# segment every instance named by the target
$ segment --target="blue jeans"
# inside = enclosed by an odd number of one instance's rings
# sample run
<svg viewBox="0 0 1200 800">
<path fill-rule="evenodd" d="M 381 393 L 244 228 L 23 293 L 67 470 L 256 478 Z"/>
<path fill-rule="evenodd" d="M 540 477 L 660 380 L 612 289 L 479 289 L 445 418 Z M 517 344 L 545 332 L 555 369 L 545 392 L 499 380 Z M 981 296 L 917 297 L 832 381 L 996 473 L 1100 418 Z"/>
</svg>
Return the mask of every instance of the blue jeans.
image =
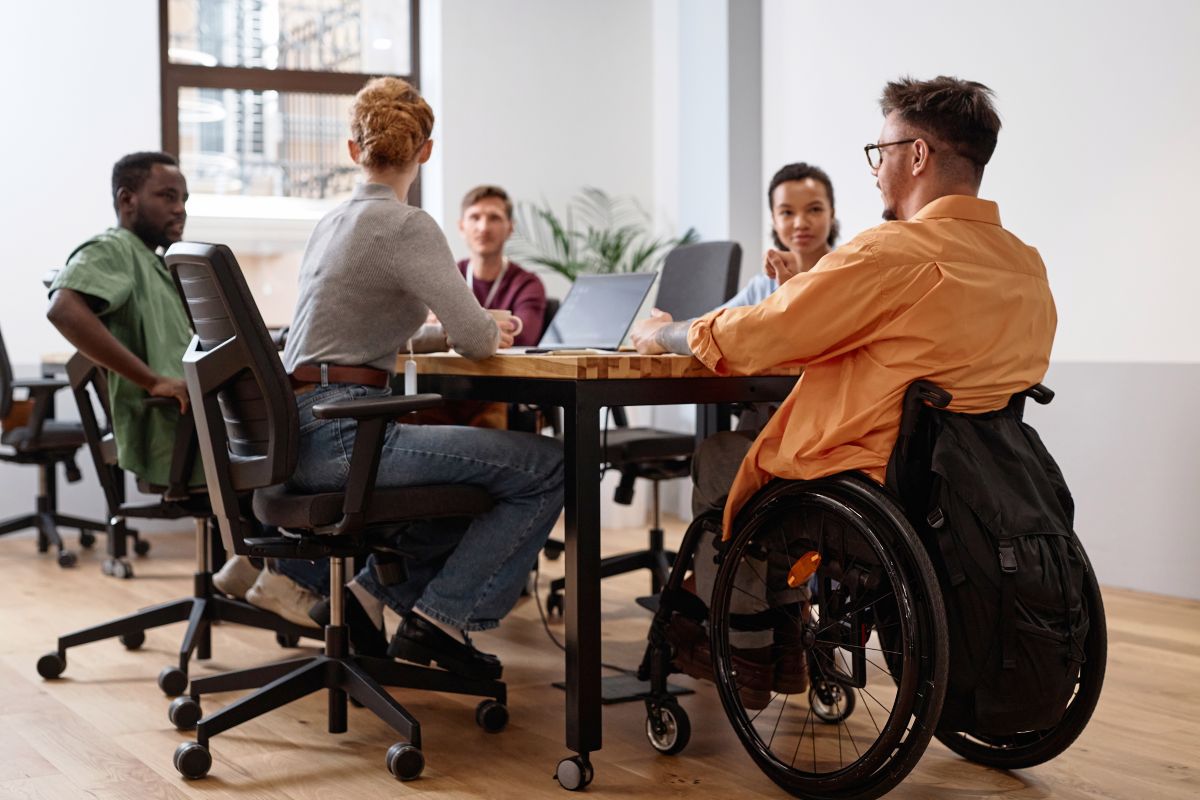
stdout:
<svg viewBox="0 0 1200 800">
<path fill-rule="evenodd" d="M 496 502 L 491 510 L 470 520 L 465 527 L 446 519 L 419 523 L 394 533 L 394 547 L 414 555 L 408 562 L 408 579 L 396 584 L 380 585 L 372 569 L 374 555 L 356 577 L 357 583 L 402 615 L 413 610 L 447 625 L 470 631 L 493 629 L 517 601 L 527 576 L 563 507 L 563 452 L 556 440 L 531 434 L 463 427 L 392 424 L 387 428 L 375 486 L 382 488 L 443 484 L 471 484 L 486 490 Z M 349 419 L 320 420 L 311 415 L 314 403 L 388 395 L 390 390 L 334 383 L 298 396 L 300 450 L 297 468 L 288 485 L 295 491 L 310 493 L 341 490 L 347 483 L 357 424 Z M 312 590 L 327 591 L 327 570 L 310 562 L 290 560 L 280 563 L 280 571 Z"/>
</svg>

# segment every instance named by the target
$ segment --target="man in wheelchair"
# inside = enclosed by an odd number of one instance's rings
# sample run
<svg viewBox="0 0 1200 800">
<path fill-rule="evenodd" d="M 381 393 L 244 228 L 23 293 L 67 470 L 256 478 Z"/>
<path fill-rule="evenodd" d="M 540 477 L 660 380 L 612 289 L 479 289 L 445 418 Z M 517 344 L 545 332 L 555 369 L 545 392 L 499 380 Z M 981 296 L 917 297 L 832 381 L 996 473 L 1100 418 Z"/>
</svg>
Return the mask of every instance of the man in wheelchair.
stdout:
<svg viewBox="0 0 1200 800">
<path fill-rule="evenodd" d="M 754 441 L 737 433 L 719 433 L 699 446 L 693 467 L 695 515 L 722 513 L 725 536 L 746 501 L 774 477 L 810 480 L 855 470 L 881 484 L 897 437 L 905 388 L 919 379 L 929 380 L 953 394 L 949 411 L 975 413 L 1003 409 L 1013 395 L 1041 381 L 1047 369 L 1056 326 L 1056 311 L 1039 253 L 1002 227 L 996 203 L 978 198 L 984 170 L 994 151 L 1001 123 L 986 85 L 944 76 L 924 81 L 905 78 L 886 84 L 880 102 L 884 120 L 879 139 L 863 149 L 882 198 L 884 223 L 862 233 L 754 307 L 720 309 L 692 321 L 668 323 L 653 317 L 635 324 L 631 337 L 639 352 L 693 354 L 719 375 L 750 374 L 783 365 L 802 365 L 805 373 L 771 420 Z M 728 610 L 750 621 L 728 634 L 746 708 L 763 708 L 774 692 L 803 692 L 806 675 L 799 641 L 809 614 L 809 575 L 789 575 L 792 563 L 775 564 L 767 557 L 741 581 Z M 676 652 L 675 667 L 698 677 L 712 678 L 706 630 L 678 614 L 669 633 Z M 708 603 L 716 574 L 714 536 L 698 542 L 694 562 L 697 595 Z M 793 553 L 817 533 L 801 531 L 789 534 Z M 791 605 L 800 612 L 762 616 L 762 611 Z M 824 517 L 813 512 L 807 524 L 819 525 Z"/>
</svg>

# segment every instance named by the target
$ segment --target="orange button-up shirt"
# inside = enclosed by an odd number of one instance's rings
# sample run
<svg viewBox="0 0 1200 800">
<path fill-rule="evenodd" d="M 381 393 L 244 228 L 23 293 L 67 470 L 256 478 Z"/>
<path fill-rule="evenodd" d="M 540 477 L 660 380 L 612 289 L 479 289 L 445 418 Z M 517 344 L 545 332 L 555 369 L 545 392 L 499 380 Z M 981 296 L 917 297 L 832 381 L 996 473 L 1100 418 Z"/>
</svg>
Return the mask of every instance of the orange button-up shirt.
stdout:
<svg viewBox="0 0 1200 800">
<path fill-rule="evenodd" d="M 770 478 L 813 479 L 848 470 L 861 470 L 880 483 L 897 436 L 905 388 L 918 379 L 929 379 L 953 394 L 950 411 L 979 413 L 1004 407 L 1011 395 L 1041 381 L 1047 369 L 1057 320 L 1044 265 L 1037 251 L 1002 228 L 996 203 L 967 196 L 944 196 L 928 204 L 910 220 L 884 223 L 825 256 L 811 271 L 793 277 L 759 305 L 716 310 L 692 322 L 687 340 L 696 356 L 718 374 L 750 374 L 781 365 L 804 366 L 802 377 L 751 447 L 733 483 L 724 514 L 727 536 L 736 511 Z"/>
</svg>

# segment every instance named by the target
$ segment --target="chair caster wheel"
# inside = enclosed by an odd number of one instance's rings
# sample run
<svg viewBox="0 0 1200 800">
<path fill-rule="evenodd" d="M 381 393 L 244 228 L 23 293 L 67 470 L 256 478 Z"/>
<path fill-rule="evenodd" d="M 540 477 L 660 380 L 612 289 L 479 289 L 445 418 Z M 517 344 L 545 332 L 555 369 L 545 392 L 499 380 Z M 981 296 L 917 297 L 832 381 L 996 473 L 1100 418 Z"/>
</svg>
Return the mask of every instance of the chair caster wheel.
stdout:
<svg viewBox="0 0 1200 800">
<path fill-rule="evenodd" d="M 275 639 L 278 645 L 283 648 L 293 648 L 297 647 L 300 638 L 299 636 L 276 632 Z"/>
<path fill-rule="evenodd" d="M 505 704 L 493 699 L 486 699 L 479 703 L 476 709 L 476 723 L 488 733 L 498 733 L 507 725 L 509 718 L 509 713 Z"/>
<path fill-rule="evenodd" d="M 169 697 L 175 697 L 183 694 L 187 687 L 188 681 L 187 673 L 177 667 L 169 666 L 164 668 L 158 675 L 157 682 L 160 689 Z"/>
<path fill-rule="evenodd" d="M 561 787 L 570 791 L 577 791 L 583 789 L 591 783 L 594 776 L 593 768 L 586 756 L 578 755 L 560 761 L 557 767 L 555 776 Z"/>
<path fill-rule="evenodd" d="M 102 570 L 103 574 L 121 579 L 128 579 L 133 577 L 134 573 L 132 565 L 127 561 L 123 559 L 106 559 L 102 565 Z"/>
<path fill-rule="evenodd" d="M 75 566 L 77 561 L 77 557 L 75 553 L 67 550 L 64 550 L 59 552 L 57 559 L 59 566 L 65 568 L 69 568 Z"/>
<path fill-rule="evenodd" d="M 133 547 L 135 554 L 139 556 L 145 556 L 149 551 L 151 546 L 150 541 L 139 538 L 135 540 Z"/>
<path fill-rule="evenodd" d="M 814 715 L 823 722 L 829 724 L 837 724 L 849 717 L 855 708 L 855 693 L 837 682 L 814 681 L 808 692 L 808 700 Z"/>
<path fill-rule="evenodd" d="M 552 616 L 556 615 L 561 617 L 564 611 L 565 604 L 562 592 L 552 592 L 547 596 L 546 603 L 547 615 Z"/>
<path fill-rule="evenodd" d="M 144 630 L 139 630 L 119 635 L 119 640 L 126 649 L 131 650 L 137 650 L 143 645 L 146 637 Z"/>
<path fill-rule="evenodd" d="M 174 752 L 173 761 L 175 767 L 182 776 L 190 780 L 195 780 L 205 777 L 211 767 L 212 761 L 211 755 L 206 747 L 195 742 L 185 742 L 180 744 Z"/>
<path fill-rule="evenodd" d="M 402 781 L 408 781 L 417 778 L 423 770 L 425 765 L 425 760 L 421 750 L 406 742 L 401 742 L 390 746 L 386 756 L 386 764 L 389 771 L 394 777 Z"/>
<path fill-rule="evenodd" d="M 647 700 L 646 735 L 652 746 L 662 755 L 675 755 L 682 751 L 687 745 L 690 739 L 690 721 L 684 709 L 672 697 L 660 702 Z"/>
<path fill-rule="evenodd" d="M 168 707 L 168 719 L 180 731 L 193 730 L 202 716 L 200 704 L 196 699 L 190 696 L 181 696 L 174 699 Z"/>
<path fill-rule="evenodd" d="M 81 529 L 79 539 L 80 546 L 86 549 L 90 549 L 96 542 L 96 538 L 94 534 L 88 531 Z"/>
<path fill-rule="evenodd" d="M 36 666 L 37 671 L 42 678 L 47 679 L 53 679 L 57 678 L 65 671 L 66 665 L 66 659 L 65 654 L 57 652 L 52 652 L 44 655 L 39 658 Z"/>
</svg>

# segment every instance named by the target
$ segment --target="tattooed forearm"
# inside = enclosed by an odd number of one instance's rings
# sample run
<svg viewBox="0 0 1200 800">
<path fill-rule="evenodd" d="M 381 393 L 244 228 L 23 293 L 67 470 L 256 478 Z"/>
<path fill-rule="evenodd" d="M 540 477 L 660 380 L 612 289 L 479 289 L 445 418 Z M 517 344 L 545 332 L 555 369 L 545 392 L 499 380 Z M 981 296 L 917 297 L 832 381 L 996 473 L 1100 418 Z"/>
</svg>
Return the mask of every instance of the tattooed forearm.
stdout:
<svg viewBox="0 0 1200 800">
<path fill-rule="evenodd" d="M 668 352 L 683 355 L 692 355 L 692 351 L 688 343 L 688 333 L 691 322 L 690 320 L 670 323 L 660 328 L 655 334 L 655 341 Z"/>
</svg>

